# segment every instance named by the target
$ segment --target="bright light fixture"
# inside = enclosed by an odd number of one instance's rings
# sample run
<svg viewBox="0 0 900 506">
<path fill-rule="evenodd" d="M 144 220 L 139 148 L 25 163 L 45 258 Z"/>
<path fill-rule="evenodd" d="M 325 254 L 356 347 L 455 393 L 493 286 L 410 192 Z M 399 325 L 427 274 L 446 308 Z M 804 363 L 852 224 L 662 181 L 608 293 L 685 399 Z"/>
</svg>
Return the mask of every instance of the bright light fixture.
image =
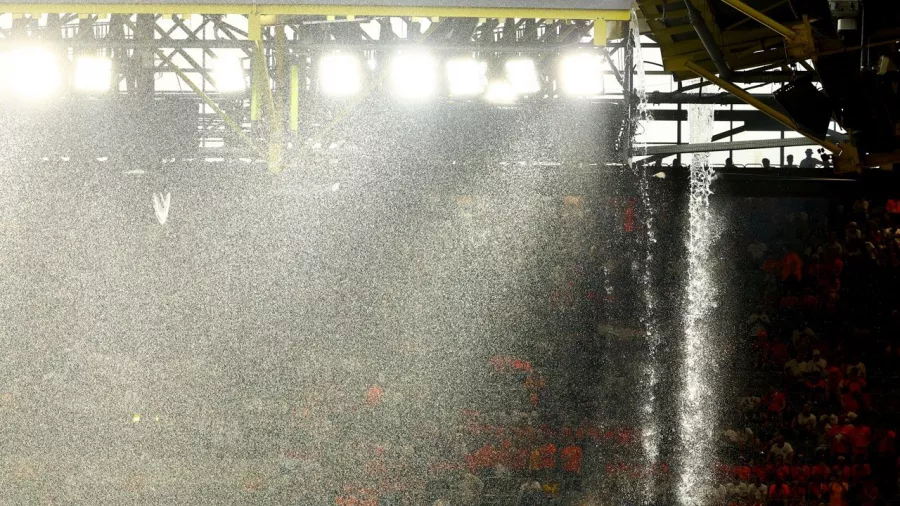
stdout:
<svg viewBox="0 0 900 506">
<path fill-rule="evenodd" d="M 515 102 L 517 97 L 516 91 L 510 83 L 505 81 L 493 81 L 488 86 L 484 98 L 488 101 L 497 104 L 510 104 Z"/>
<path fill-rule="evenodd" d="M 532 94 L 540 91 L 541 87 L 534 61 L 530 59 L 514 59 L 506 62 L 505 67 L 506 75 L 509 83 L 515 93 L 522 95 Z"/>
<path fill-rule="evenodd" d="M 80 57 L 76 59 L 75 66 L 74 86 L 78 90 L 100 92 L 109 90 L 111 82 L 112 68 L 112 63 L 109 58 L 95 57 Z"/>
<path fill-rule="evenodd" d="M 336 96 L 351 96 L 360 92 L 362 85 L 362 74 L 360 60 L 353 55 L 337 53 L 322 56 L 319 63 L 319 83 L 322 91 L 325 95 Z"/>
<path fill-rule="evenodd" d="M 246 77 L 241 59 L 237 57 L 221 57 L 212 60 L 210 64 L 211 70 L 211 76 L 215 84 L 217 90 L 221 93 L 233 93 L 245 91 L 246 85 Z"/>
<path fill-rule="evenodd" d="M 426 53 L 414 52 L 416 53 L 400 53 L 393 60 L 390 73 L 391 84 L 395 94 L 403 98 L 419 100 L 431 97 L 437 90 L 437 62 L 432 56 Z"/>
<path fill-rule="evenodd" d="M 484 93 L 487 83 L 486 71 L 488 63 L 471 59 L 458 59 L 448 61 L 446 65 L 450 95 L 458 97 L 470 97 L 479 95 Z"/>
<path fill-rule="evenodd" d="M 560 70 L 560 85 L 563 93 L 572 96 L 592 96 L 600 94 L 603 90 L 603 63 L 599 55 L 592 53 L 583 52 L 570 55 L 562 59 Z"/>
<path fill-rule="evenodd" d="M 0 72 L 3 80 L 0 87 L 21 98 L 33 100 L 47 98 L 57 93 L 61 85 L 61 71 L 57 55 L 50 51 L 42 48 L 33 47 L 16 49 L 5 55 Z"/>
</svg>

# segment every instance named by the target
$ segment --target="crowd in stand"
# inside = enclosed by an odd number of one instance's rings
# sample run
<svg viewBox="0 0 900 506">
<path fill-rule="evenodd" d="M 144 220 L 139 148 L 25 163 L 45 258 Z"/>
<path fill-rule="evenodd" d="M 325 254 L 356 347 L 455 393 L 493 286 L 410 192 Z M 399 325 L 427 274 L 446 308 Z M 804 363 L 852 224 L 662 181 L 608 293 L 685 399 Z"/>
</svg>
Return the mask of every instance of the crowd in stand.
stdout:
<svg viewBox="0 0 900 506">
<path fill-rule="evenodd" d="M 762 158 L 759 163 L 735 164 L 732 158 L 726 158 L 724 164 L 715 166 L 728 170 L 739 168 L 761 168 L 766 170 L 783 169 L 832 169 L 832 162 L 831 155 L 820 149 L 817 156 L 812 149 L 805 150 L 805 157 L 796 164 L 794 155 L 789 154 L 785 157 L 784 162 L 780 167 L 772 164 L 770 158 Z M 674 158 L 669 166 L 676 169 L 683 168 L 681 161 L 677 158 Z M 663 168 L 662 158 L 656 161 L 656 168 Z"/>
<path fill-rule="evenodd" d="M 825 209 L 819 200 L 816 211 L 794 209 L 785 214 L 774 205 L 759 212 L 765 229 L 778 231 L 768 236 L 741 235 L 746 251 L 742 266 L 752 304 L 740 325 L 742 333 L 737 358 L 750 364 L 748 387 L 727 416 L 717 446 L 715 481 L 709 488 L 708 504 L 726 506 L 887 506 L 898 494 L 898 460 L 895 431 L 900 402 L 893 402 L 891 387 L 900 371 L 900 291 L 893 290 L 900 273 L 900 204 L 890 201 L 873 204 L 863 199 Z M 524 358 L 496 355 L 485 366 L 497 388 L 491 398 L 514 399 L 512 406 L 491 406 L 492 410 L 512 415 L 500 421 L 491 417 L 497 413 L 463 412 L 464 448 L 439 454 L 425 450 L 427 472 L 406 484 L 406 489 L 386 494 L 368 472 L 358 480 L 370 488 L 347 489 L 337 497 L 337 504 L 354 505 L 375 504 L 515 504 L 519 505 L 602 504 L 602 497 L 628 497 L 624 490 L 642 482 L 664 483 L 670 478 L 665 464 L 650 470 L 613 455 L 625 447 L 637 447 L 633 430 L 600 428 L 598 421 L 570 415 L 548 423 L 548 412 L 559 407 L 547 401 L 557 380 Z M 366 393 L 365 404 L 376 413 L 382 409 L 382 387 L 373 385 Z M 371 458 L 382 467 L 366 465 L 365 469 L 390 469 L 390 449 Z M 551 304 L 572 303 L 580 296 L 551 297 Z M 447 448 L 444 434 L 437 434 L 441 448 Z M 603 489 L 618 480 L 627 486 Z"/>
<path fill-rule="evenodd" d="M 892 288 L 900 269 L 900 233 L 896 202 L 887 202 L 877 208 L 864 199 L 847 206 L 834 206 L 823 218 L 812 221 L 806 212 L 793 212 L 779 222 L 781 240 L 768 243 L 754 240 L 747 246 L 751 277 L 763 298 L 746 320 L 744 331 L 754 362 L 756 386 L 740 399 L 730 427 L 721 434 L 723 446 L 717 475 L 719 482 L 711 492 L 715 505 L 793 505 L 872 506 L 886 504 L 897 495 L 896 420 L 891 413 L 890 386 L 897 369 L 898 293 Z"/>
</svg>

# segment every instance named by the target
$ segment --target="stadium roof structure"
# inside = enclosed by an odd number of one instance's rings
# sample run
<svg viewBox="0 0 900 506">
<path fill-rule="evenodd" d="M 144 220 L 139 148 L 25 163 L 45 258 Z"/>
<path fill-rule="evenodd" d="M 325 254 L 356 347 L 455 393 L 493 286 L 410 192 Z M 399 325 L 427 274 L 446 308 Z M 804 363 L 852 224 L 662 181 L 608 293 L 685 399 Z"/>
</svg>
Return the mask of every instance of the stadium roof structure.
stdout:
<svg viewBox="0 0 900 506">
<path fill-rule="evenodd" d="M 833 153 L 838 170 L 854 172 L 873 167 L 889 168 L 900 161 L 900 123 L 893 112 L 900 106 L 900 97 L 894 85 L 900 50 L 897 27 L 900 22 L 900 11 L 893 2 L 801 0 L 636 0 L 646 34 L 659 45 L 665 70 L 673 73 L 678 80 L 702 77 L 701 86 L 711 82 Z M 772 81 L 788 83 L 774 97 L 780 107 L 773 107 L 750 96 L 747 90 Z M 851 141 L 839 143 L 824 136 L 830 121 L 834 121 L 850 135 Z M 754 85 L 743 90 L 734 83 L 744 83 Z"/>
<path fill-rule="evenodd" d="M 630 16 L 632 4 L 629 0 L 565 0 L 550 2 L 535 0 L 381 0 L 374 2 L 363 0 L 319 0 L 311 1 L 271 0 L 200 0 L 188 2 L 172 0 L 136 1 L 95 0 L 87 1 L 72 0 L 64 2 L 33 0 L 28 2 L 7 4 L 0 7 L 0 12 L 25 13 L 45 13 L 50 12 L 112 14 L 122 13 L 185 14 L 250 14 L 275 15 L 378 16 L 467 17 L 489 17 L 627 20 Z"/>
</svg>

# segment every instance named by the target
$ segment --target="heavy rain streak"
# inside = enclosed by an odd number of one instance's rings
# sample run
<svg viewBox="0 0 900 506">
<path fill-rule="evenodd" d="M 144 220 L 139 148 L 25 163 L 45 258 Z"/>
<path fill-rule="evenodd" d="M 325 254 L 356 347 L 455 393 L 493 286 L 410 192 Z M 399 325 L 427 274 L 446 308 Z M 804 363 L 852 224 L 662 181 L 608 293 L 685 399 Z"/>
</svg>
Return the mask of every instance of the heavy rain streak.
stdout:
<svg viewBox="0 0 900 506">
<path fill-rule="evenodd" d="M 663 173 L 654 178 L 630 166 L 632 138 L 641 127 L 638 101 L 543 100 L 506 103 L 502 86 L 495 101 L 398 102 L 371 90 L 348 102 L 322 98 L 303 103 L 299 129 L 279 173 L 271 173 L 258 153 L 237 150 L 222 158 L 197 154 L 160 157 L 167 149 L 194 149 L 197 101 L 160 100 L 153 107 L 135 102 L 5 103 L 0 168 L 0 304 L 3 346 L 0 366 L 0 504 L 592 505 L 701 504 L 713 460 L 715 361 L 726 356 L 710 334 L 729 323 L 727 310 L 710 322 L 714 281 L 715 214 L 708 210 L 710 173 L 698 198 Z M 707 220 L 688 229 L 687 216 Z"/>
</svg>

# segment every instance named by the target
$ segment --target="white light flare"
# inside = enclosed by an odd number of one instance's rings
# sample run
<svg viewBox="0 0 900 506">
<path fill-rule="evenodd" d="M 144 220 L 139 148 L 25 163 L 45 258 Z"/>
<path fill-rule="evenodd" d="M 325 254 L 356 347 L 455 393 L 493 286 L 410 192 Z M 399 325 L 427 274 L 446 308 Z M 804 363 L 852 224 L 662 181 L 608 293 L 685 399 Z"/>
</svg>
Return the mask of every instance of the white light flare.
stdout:
<svg viewBox="0 0 900 506">
<path fill-rule="evenodd" d="M 210 64 L 211 70 L 211 76 L 215 84 L 217 90 L 221 93 L 238 93 L 246 90 L 246 77 L 241 59 L 236 57 L 230 57 L 220 56 L 218 59 L 212 60 Z"/>
<path fill-rule="evenodd" d="M 484 92 L 487 86 L 487 63 L 469 58 L 464 58 L 447 61 L 446 68 L 450 95 L 454 97 L 472 97 L 480 95 Z"/>
<path fill-rule="evenodd" d="M 686 506 L 703 505 L 705 492 L 711 484 L 711 469 L 715 424 L 715 408 L 712 376 L 716 354 L 712 340 L 712 330 L 709 324 L 715 304 L 715 290 L 710 270 L 712 246 L 716 238 L 709 206 L 709 200 L 714 172 L 709 166 L 709 153 L 693 155 L 690 171 L 688 262 L 687 306 L 685 315 L 684 376 L 679 402 L 680 469 L 681 473 L 677 491 L 679 504 Z M 713 105 L 690 105 L 689 116 L 692 143 L 710 142 L 713 129 Z"/>
<path fill-rule="evenodd" d="M 397 55 L 392 62 L 391 66 L 390 79 L 394 93 L 401 98 L 413 100 L 424 100 L 432 97 L 437 92 L 437 63 L 434 57 L 424 52 L 405 52 Z"/>
<path fill-rule="evenodd" d="M 506 105 L 512 104 L 516 101 L 517 97 L 516 93 L 510 83 L 503 81 L 496 81 L 489 84 L 484 97 L 487 101 L 495 104 Z"/>
<path fill-rule="evenodd" d="M 589 97 L 598 95 L 602 93 L 604 84 L 603 79 L 603 61 L 600 55 L 592 52 L 581 52 L 564 57 L 560 63 L 560 86 L 563 93 L 570 96 L 581 97 Z"/>
<path fill-rule="evenodd" d="M 26 100 L 36 100 L 48 98 L 58 93 L 61 86 L 62 76 L 58 56 L 51 51 L 38 47 L 27 47 L 13 50 L 5 55 L 0 65 L 0 88 Z"/>
<path fill-rule="evenodd" d="M 540 82 L 534 60 L 528 59 L 513 59 L 505 62 L 505 70 L 507 79 L 515 92 L 520 95 L 529 95 L 539 92 L 541 88 Z"/>
<path fill-rule="evenodd" d="M 361 91 L 363 74 L 360 59 L 353 55 L 347 54 L 335 53 L 322 56 L 319 63 L 319 83 L 324 94 L 333 97 L 344 97 L 356 95 Z"/>
<path fill-rule="evenodd" d="M 112 73 L 112 62 L 109 58 L 97 57 L 80 57 L 76 59 L 75 66 L 74 85 L 77 90 L 91 92 L 104 92 L 110 89 Z"/>
</svg>

